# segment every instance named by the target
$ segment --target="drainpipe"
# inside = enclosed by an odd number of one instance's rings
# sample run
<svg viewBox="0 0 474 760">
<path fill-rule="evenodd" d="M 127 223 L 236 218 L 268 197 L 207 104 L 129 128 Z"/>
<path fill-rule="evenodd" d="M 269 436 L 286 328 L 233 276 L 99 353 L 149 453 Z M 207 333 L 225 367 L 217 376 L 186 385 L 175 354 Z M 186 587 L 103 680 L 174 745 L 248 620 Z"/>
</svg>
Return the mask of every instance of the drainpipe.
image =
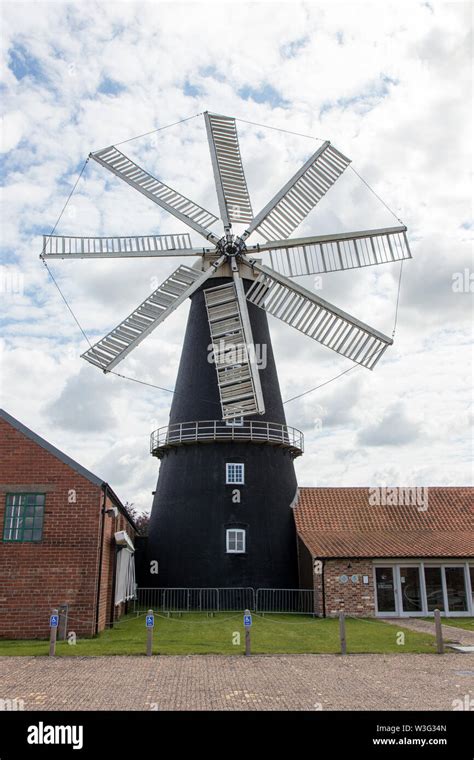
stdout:
<svg viewBox="0 0 474 760">
<path fill-rule="evenodd" d="M 106 506 L 107 492 L 107 483 L 103 483 L 103 500 L 101 512 L 100 544 L 98 578 L 97 586 L 95 632 L 97 635 L 99 631 L 99 620 L 100 600 L 102 576 L 103 549 Z"/>
</svg>

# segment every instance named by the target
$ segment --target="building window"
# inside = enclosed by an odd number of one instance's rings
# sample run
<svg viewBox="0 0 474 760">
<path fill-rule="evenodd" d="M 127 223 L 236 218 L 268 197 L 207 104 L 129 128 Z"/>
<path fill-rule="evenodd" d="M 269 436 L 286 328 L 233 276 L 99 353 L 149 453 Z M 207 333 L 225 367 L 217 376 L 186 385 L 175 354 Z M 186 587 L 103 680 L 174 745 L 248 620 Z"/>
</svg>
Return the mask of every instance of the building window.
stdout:
<svg viewBox="0 0 474 760">
<path fill-rule="evenodd" d="M 25 542 L 40 541 L 42 537 L 42 533 L 45 499 L 45 494 L 23 493 L 19 494 L 6 494 L 6 507 L 3 534 L 3 541 L 12 541 Z"/>
<path fill-rule="evenodd" d="M 427 611 L 432 612 L 436 609 L 445 612 L 443 584 L 442 568 L 438 566 L 424 566 L 424 574 L 426 590 L 427 606 Z"/>
<path fill-rule="evenodd" d="M 245 553 L 246 549 L 245 530 L 241 529 L 226 529 L 226 549 L 227 553 Z"/>
<path fill-rule="evenodd" d="M 464 567 L 460 566 L 444 567 L 448 609 L 452 612 L 467 612 L 468 610 Z"/>
<path fill-rule="evenodd" d="M 375 579 L 377 614 L 397 616 L 414 615 L 430 615 L 438 608 L 445 616 L 472 616 L 474 609 L 474 598 L 473 594 L 474 572 L 467 562 L 446 562 L 431 560 L 421 560 L 409 565 L 389 562 L 385 565 L 375 566 Z"/>
<path fill-rule="evenodd" d="M 226 484 L 244 485 L 244 464 L 240 463 L 226 463 Z"/>
<path fill-rule="evenodd" d="M 238 416 L 240 417 L 234 417 L 236 418 L 226 420 L 226 425 L 236 427 L 234 426 L 239 426 L 239 427 L 243 426 L 244 422 L 243 416 Z"/>
</svg>

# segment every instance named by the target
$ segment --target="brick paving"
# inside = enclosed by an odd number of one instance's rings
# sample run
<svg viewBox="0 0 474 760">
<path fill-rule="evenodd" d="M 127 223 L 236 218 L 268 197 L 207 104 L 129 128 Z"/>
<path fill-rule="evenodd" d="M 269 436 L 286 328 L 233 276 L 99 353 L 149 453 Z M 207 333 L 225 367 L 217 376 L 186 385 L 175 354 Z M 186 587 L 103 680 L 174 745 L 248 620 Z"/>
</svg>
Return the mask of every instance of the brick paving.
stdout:
<svg viewBox="0 0 474 760">
<path fill-rule="evenodd" d="M 412 630 L 419 633 L 427 633 L 435 636 L 435 628 L 434 621 L 428 620 L 424 620 L 413 618 L 386 618 L 383 622 Z M 474 645 L 474 631 L 454 626 L 446 625 L 442 625 L 442 632 L 444 640 L 458 643 L 462 645 Z"/>
<path fill-rule="evenodd" d="M 423 654 L 337 656 L 328 655 L 216 656 L 156 656 L 151 658 L 132 656 L 98 657 L 0 657 L 0 699 L 23 699 L 27 710 L 306 710 L 452 710 L 454 699 L 474 698 L 474 654 L 427 655 Z"/>
</svg>

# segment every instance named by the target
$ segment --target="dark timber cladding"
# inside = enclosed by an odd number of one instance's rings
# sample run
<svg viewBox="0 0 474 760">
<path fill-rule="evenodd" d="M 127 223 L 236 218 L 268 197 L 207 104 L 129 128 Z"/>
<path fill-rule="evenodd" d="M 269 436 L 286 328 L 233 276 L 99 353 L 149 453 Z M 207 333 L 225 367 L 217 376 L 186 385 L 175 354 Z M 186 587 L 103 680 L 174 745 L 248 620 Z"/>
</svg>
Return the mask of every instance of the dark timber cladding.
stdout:
<svg viewBox="0 0 474 760">
<path fill-rule="evenodd" d="M 159 575 L 149 575 L 149 586 L 238 587 L 243 586 L 297 588 L 296 538 L 291 504 L 297 487 L 293 461 L 287 448 L 265 444 L 230 442 L 191 443 L 170 449 L 162 459 L 152 512 L 148 548 L 148 560 L 159 560 Z M 222 420 L 215 366 L 208 361 L 210 336 L 202 288 L 193 295 L 170 417 L 170 425 L 181 422 L 205 420 Z M 265 312 L 249 303 L 249 312 L 255 345 L 266 347 L 266 368 L 260 371 L 266 410 L 264 415 L 245 418 L 282 424 L 286 423 Z M 246 532 L 246 553 L 226 553 L 226 529 L 243 528 Z M 226 485 L 226 463 L 243 463 L 245 467 L 245 485 Z M 229 279 L 213 278 L 205 287 L 213 287 L 227 283 Z M 240 489 L 240 503 L 233 501 L 233 492 Z"/>
</svg>

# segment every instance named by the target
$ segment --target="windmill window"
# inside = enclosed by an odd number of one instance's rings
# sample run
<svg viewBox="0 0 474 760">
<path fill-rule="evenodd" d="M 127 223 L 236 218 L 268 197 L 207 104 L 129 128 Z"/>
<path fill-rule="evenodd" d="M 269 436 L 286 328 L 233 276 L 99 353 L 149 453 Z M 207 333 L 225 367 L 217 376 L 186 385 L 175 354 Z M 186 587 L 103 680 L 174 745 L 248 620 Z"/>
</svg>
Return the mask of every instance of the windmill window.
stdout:
<svg viewBox="0 0 474 760">
<path fill-rule="evenodd" d="M 229 426 L 243 426 L 244 423 L 243 416 L 239 416 L 241 417 L 236 417 L 231 419 L 227 419 L 226 421 L 226 425 Z"/>
<path fill-rule="evenodd" d="M 27 493 L 6 494 L 6 506 L 3 530 L 3 541 L 28 542 L 40 541 L 42 537 L 43 522 L 45 499 L 45 494 Z"/>
<path fill-rule="evenodd" d="M 245 553 L 246 549 L 246 539 L 245 530 L 241 529 L 227 529 L 226 534 L 226 549 L 227 553 Z"/>
<path fill-rule="evenodd" d="M 244 464 L 240 463 L 226 463 L 226 484 L 230 484 L 243 485 L 245 481 L 244 480 Z"/>
</svg>

